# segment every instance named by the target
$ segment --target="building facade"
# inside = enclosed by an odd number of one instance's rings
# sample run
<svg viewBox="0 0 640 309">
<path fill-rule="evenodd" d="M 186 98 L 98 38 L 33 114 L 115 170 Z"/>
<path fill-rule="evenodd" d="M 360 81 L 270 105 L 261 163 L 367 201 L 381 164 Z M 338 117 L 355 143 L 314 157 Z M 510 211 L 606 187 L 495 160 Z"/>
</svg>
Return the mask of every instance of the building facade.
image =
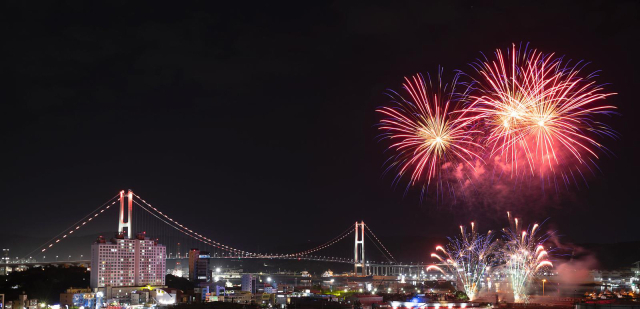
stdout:
<svg viewBox="0 0 640 309">
<path fill-rule="evenodd" d="M 95 294 L 91 289 L 80 289 L 68 288 L 65 293 L 60 293 L 60 305 L 62 306 L 77 307 L 94 308 L 96 303 L 95 302 L 96 299 Z"/>
<path fill-rule="evenodd" d="M 244 292 L 248 292 L 254 294 L 256 286 L 255 285 L 255 280 L 252 274 L 243 274 L 241 280 L 241 290 Z"/>
<path fill-rule="evenodd" d="M 210 256 L 209 252 L 204 251 L 200 251 L 197 249 L 191 249 L 189 252 L 189 279 L 192 281 L 203 281 L 207 282 L 211 281 L 210 260 L 209 261 Z"/>
<path fill-rule="evenodd" d="M 166 254 L 166 248 L 155 241 L 150 239 L 143 234 L 138 234 L 135 239 L 126 239 L 122 233 L 107 242 L 102 236 L 91 246 L 91 277 L 90 282 L 91 288 L 97 288 L 109 286 L 117 287 L 134 286 L 142 286 L 149 285 L 156 286 L 165 284 Z"/>
</svg>

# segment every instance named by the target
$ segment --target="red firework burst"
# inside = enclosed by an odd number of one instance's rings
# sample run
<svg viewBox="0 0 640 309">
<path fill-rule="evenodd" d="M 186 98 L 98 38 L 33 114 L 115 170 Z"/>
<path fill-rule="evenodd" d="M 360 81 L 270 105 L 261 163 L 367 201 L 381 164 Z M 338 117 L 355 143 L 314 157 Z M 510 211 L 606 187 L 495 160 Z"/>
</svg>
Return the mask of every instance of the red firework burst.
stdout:
<svg viewBox="0 0 640 309">
<path fill-rule="evenodd" d="M 443 86 L 439 78 L 439 85 L 435 88 L 420 75 L 416 75 L 410 78 L 405 78 L 404 88 L 409 97 L 405 98 L 395 92 L 391 94 L 393 106 L 380 107 L 376 110 L 383 115 L 379 129 L 383 131 L 382 138 L 388 139 L 393 143 L 387 148 L 395 153 L 388 160 L 388 170 L 393 168 L 397 170 L 396 182 L 406 174 L 409 174 L 409 186 L 422 184 L 424 190 L 434 179 L 441 187 L 443 170 L 448 168 L 455 169 L 458 165 L 463 164 L 473 167 L 472 161 L 479 158 L 475 151 L 483 148 L 473 140 L 473 135 L 478 132 L 472 129 L 473 118 L 468 117 L 464 111 L 454 112 L 452 106 L 453 87 L 455 88 L 455 78 L 451 87 Z"/>
<path fill-rule="evenodd" d="M 614 94 L 606 92 L 592 80 L 593 74 L 582 78 L 580 72 L 585 66 L 580 62 L 572 66 L 563 63 L 563 59 L 552 54 L 545 55 L 535 50 L 526 50 L 519 52 L 514 45 L 505 57 L 500 49 L 496 51 L 494 60 L 486 59 L 473 65 L 481 77 L 475 81 L 475 88 L 471 96 L 473 102 L 468 108 L 468 112 L 474 114 L 486 127 L 487 132 L 486 147 L 495 155 L 509 165 L 513 173 L 517 174 L 522 167 L 526 167 L 532 175 L 537 173 L 543 175 L 548 171 L 555 175 L 557 171 L 566 178 L 567 166 L 590 165 L 598 156 L 596 150 L 606 150 L 594 137 L 603 135 L 615 136 L 615 132 L 605 125 L 595 120 L 597 114 L 611 114 L 616 107 L 602 104 L 605 98 Z"/>
</svg>

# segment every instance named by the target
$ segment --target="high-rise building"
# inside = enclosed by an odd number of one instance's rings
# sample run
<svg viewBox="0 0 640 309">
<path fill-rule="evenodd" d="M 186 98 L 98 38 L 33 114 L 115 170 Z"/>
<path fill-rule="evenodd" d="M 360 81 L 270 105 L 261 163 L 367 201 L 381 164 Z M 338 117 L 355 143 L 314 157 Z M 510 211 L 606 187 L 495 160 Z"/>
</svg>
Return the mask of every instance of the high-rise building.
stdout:
<svg viewBox="0 0 640 309">
<path fill-rule="evenodd" d="M 177 252 L 176 256 L 177 258 L 175 264 L 175 275 L 181 277 L 183 276 L 183 273 L 181 261 L 181 253 L 180 249 L 181 247 L 179 241 L 177 244 Z"/>
<path fill-rule="evenodd" d="M 91 246 L 91 273 L 90 284 L 91 288 L 110 286 L 116 287 L 121 286 L 143 286 L 148 285 L 157 286 L 165 284 L 166 260 L 166 248 L 155 241 L 147 237 L 142 233 L 137 235 L 135 239 L 129 239 L 125 238 L 125 233 L 122 232 L 108 242 L 103 237 L 99 237 L 97 241 Z"/>
<path fill-rule="evenodd" d="M 241 290 L 245 292 L 249 292 L 250 293 L 255 294 L 255 287 L 256 289 L 255 278 L 250 274 L 243 274 L 241 280 Z"/>
<path fill-rule="evenodd" d="M 189 251 L 189 279 L 193 281 L 204 281 L 208 282 L 211 278 L 211 272 L 209 269 L 210 256 L 209 252 L 204 251 L 200 251 L 194 248 Z"/>
<path fill-rule="evenodd" d="M 0 274 L 7 275 L 8 273 L 8 268 L 9 268 L 6 264 L 10 263 L 9 262 L 9 249 L 2 249 L 3 252 L 0 263 L 5 264 L 1 269 L 0 267 Z M 2 304 L 3 303 L 0 303 L 0 307 Z"/>
</svg>

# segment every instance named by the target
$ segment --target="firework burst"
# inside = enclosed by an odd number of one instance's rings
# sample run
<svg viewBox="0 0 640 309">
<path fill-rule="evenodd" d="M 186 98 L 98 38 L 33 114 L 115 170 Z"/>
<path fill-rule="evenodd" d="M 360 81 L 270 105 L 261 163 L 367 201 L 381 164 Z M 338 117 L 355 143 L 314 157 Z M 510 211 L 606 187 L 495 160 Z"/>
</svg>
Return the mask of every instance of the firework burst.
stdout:
<svg viewBox="0 0 640 309">
<path fill-rule="evenodd" d="M 496 248 L 491 230 L 485 235 L 476 232 L 474 223 L 472 221 L 470 234 L 463 226 L 460 226 L 461 235 L 457 238 L 449 238 L 449 243 L 445 248 L 441 246 L 436 247 L 437 252 L 430 255 L 438 259 L 451 273 L 455 274 L 459 283 L 460 283 L 470 300 L 474 300 L 478 294 L 480 286 L 488 272 L 497 260 L 494 254 Z M 444 270 L 436 265 L 432 265 L 426 268 L 430 270 L 434 269 L 446 274 Z"/>
<path fill-rule="evenodd" d="M 482 147 L 473 140 L 473 134 L 478 132 L 470 128 L 473 120 L 463 111 L 453 113 L 453 89 L 456 83 L 456 77 L 450 87 L 443 85 L 439 77 L 437 87 L 433 87 L 429 78 L 428 85 L 422 75 L 416 75 L 410 78 L 405 78 L 404 88 L 407 94 L 407 98 L 391 90 L 391 95 L 393 106 L 381 107 L 376 110 L 384 116 L 380 121 L 379 129 L 383 131 L 381 139 L 388 139 L 393 143 L 387 148 L 395 153 L 387 161 L 388 166 L 387 170 L 396 169 L 397 173 L 394 183 L 398 182 L 404 175 L 409 175 L 409 183 L 407 187 L 415 186 L 421 186 L 423 191 L 427 189 L 432 181 L 437 183 L 438 189 L 443 187 L 442 173 L 448 168 L 453 170 L 463 163 L 473 168 L 472 161 L 479 157 L 474 151 Z"/>
<path fill-rule="evenodd" d="M 597 114 L 612 114 L 615 106 L 601 105 L 605 98 L 614 94 L 606 92 L 592 80 L 593 74 L 581 78 L 581 70 L 585 67 L 580 61 L 573 66 L 552 54 L 545 55 L 535 50 L 525 49 L 520 53 L 513 44 L 513 48 L 504 55 L 501 49 L 495 52 L 496 59 L 482 61 L 472 64 L 480 76 L 474 83 L 474 89 L 470 97 L 472 102 L 468 107 L 487 128 L 486 146 L 492 156 L 498 157 L 510 166 L 513 175 L 525 171 L 531 175 L 561 174 L 566 183 L 569 178 L 567 172 L 573 167 L 593 165 L 593 159 L 598 159 L 598 150 L 607 150 L 595 138 L 595 136 L 616 136 L 615 132 L 605 125 L 595 120 Z"/>
<path fill-rule="evenodd" d="M 535 224 L 531 227 L 522 230 L 522 223 L 516 218 L 512 218 L 509 212 L 508 215 L 511 227 L 503 229 L 505 236 L 505 243 L 502 247 L 502 258 L 504 261 L 504 268 L 512 286 L 515 302 L 528 302 L 528 296 L 527 291 L 529 286 L 533 279 L 537 276 L 540 269 L 546 267 L 553 267 L 552 262 L 548 260 L 549 256 L 543 245 L 550 234 L 547 233 L 541 236 L 537 236 L 539 229 L 539 224 Z"/>
</svg>

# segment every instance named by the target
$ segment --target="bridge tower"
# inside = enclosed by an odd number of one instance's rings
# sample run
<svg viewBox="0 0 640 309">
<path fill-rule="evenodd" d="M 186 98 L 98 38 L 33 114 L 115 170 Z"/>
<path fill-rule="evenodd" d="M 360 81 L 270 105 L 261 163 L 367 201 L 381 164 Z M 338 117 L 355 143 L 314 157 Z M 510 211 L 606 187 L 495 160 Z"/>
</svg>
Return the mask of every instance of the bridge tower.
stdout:
<svg viewBox="0 0 640 309">
<path fill-rule="evenodd" d="M 361 223 L 355 222 L 355 236 L 354 259 L 354 274 L 358 276 L 358 267 L 360 267 L 360 276 L 366 276 L 366 266 L 364 242 L 364 229 L 365 225 L 363 221 L 359 222 Z"/>
<path fill-rule="evenodd" d="M 125 210 L 124 193 L 124 189 L 120 193 L 120 214 L 119 219 L 118 232 L 121 233 L 125 232 L 126 227 L 126 235 L 128 239 L 132 239 L 132 226 L 131 222 L 132 216 L 132 190 L 129 189 L 127 194 L 128 204 L 128 209 L 126 218 L 125 222 Z"/>
</svg>

